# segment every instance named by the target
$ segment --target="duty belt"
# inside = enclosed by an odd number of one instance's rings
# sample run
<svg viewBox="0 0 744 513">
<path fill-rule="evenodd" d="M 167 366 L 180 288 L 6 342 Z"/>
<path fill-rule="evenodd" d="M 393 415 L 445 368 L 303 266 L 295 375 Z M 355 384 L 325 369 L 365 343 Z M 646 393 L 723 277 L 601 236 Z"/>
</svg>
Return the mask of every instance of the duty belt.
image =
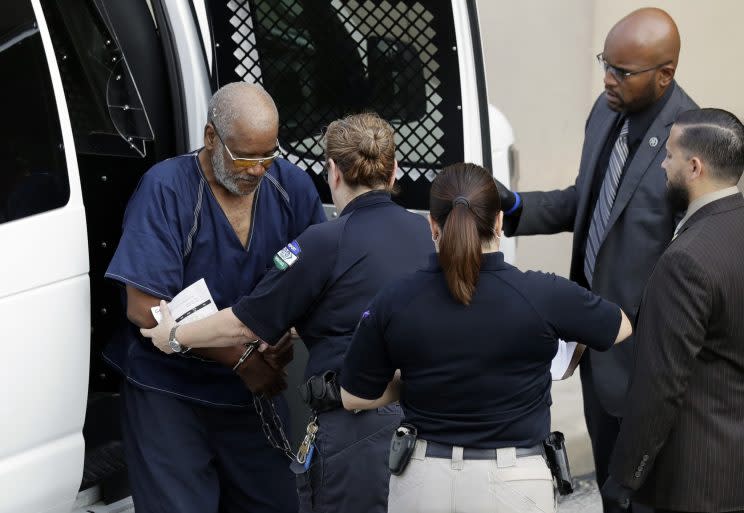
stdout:
<svg viewBox="0 0 744 513">
<path fill-rule="evenodd" d="M 453 446 L 435 442 L 427 441 L 425 457 L 438 458 L 452 458 Z M 497 449 L 486 449 L 464 448 L 462 459 L 467 460 L 488 460 L 497 458 Z M 522 457 L 540 455 L 545 455 L 543 444 L 538 444 L 531 447 L 523 448 L 516 448 L 516 457 Z"/>
</svg>

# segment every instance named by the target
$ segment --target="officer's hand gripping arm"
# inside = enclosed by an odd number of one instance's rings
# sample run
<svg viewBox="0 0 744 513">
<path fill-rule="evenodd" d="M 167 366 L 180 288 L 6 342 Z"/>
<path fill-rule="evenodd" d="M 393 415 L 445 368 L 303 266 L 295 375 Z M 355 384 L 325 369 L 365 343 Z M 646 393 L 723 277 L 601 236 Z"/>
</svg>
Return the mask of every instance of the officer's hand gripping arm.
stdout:
<svg viewBox="0 0 744 513">
<path fill-rule="evenodd" d="M 177 341 L 187 348 L 212 347 L 222 347 L 245 344 L 257 339 L 254 333 L 239 320 L 232 312 L 232 308 L 226 308 L 206 318 L 180 326 L 177 331 Z M 156 327 L 149 329 L 144 328 L 140 330 L 143 336 L 152 339 L 154 345 L 164 352 L 168 353 L 172 352 L 169 345 L 170 330 L 176 324 L 165 301 L 161 301 L 160 305 L 162 317 L 161 321 Z"/>
</svg>

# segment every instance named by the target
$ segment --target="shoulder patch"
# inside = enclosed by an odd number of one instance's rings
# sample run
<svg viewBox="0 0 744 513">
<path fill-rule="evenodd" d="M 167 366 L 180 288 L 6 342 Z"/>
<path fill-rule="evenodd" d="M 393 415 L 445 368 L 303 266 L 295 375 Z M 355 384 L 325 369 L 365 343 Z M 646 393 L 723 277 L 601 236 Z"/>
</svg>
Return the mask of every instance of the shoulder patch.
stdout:
<svg viewBox="0 0 744 513">
<path fill-rule="evenodd" d="M 284 248 L 283 248 L 274 255 L 273 260 L 275 267 L 280 270 L 283 271 L 295 264 L 298 260 L 301 249 L 296 240 L 291 242 Z"/>
<path fill-rule="evenodd" d="M 297 241 L 295 240 L 294 240 L 287 245 L 287 249 L 289 249 L 293 254 L 297 256 L 301 253 L 301 249 Z"/>
</svg>

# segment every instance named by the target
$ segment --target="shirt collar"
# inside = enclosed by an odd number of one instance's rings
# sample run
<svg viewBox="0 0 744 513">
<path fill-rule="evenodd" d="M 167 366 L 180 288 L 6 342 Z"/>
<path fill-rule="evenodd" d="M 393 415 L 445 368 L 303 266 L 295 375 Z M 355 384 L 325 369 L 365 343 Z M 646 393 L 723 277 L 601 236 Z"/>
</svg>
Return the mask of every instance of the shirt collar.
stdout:
<svg viewBox="0 0 744 513">
<path fill-rule="evenodd" d="M 357 209 L 381 203 L 392 203 L 391 194 L 385 190 L 371 190 L 356 197 L 345 206 L 340 215 L 342 216 L 352 212 Z"/>
<path fill-rule="evenodd" d="M 501 252 L 494 252 L 492 253 L 485 253 L 482 255 L 481 266 L 481 271 L 508 269 L 509 265 L 504 261 L 504 254 Z M 429 256 L 429 265 L 428 269 L 434 271 L 440 271 L 441 269 L 437 253 L 434 253 Z"/>
<path fill-rule="evenodd" d="M 641 140 L 655 120 L 670 98 L 673 91 L 676 86 L 674 81 L 659 99 L 651 105 L 642 111 L 627 114 L 629 122 L 628 133 L 628 145 L 633 146 Z"/>
<path fill-rule="evenodd" d="M 717 200 L 736 194 L 741 194 L 737 186 L 732 186 L 706 194 L 696 199 L 689 204 L 687 211 L 685 215 L 676 227 L 673 238 L 675 238 L 679 233 L 684 224 L 699 210 L 703 207 Z"/>
</svg>

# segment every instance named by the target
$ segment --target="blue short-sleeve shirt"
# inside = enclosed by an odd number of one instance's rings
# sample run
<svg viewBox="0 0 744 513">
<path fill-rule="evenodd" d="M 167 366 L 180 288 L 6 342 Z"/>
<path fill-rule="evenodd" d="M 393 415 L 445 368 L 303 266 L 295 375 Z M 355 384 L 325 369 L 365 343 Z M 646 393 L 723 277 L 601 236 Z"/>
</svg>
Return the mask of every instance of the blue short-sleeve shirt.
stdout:
<svg viewBox="0 0 744 513">
<path fill-rule="evenodd" d="M 243 295 L 251 291 L 265 273 L 276 251 L 311 225 L 326 220 L 317 191 L 306 173 L 286 160 L 278 159 L 267 171 L 255 194 L 252 223 L 247 245 L 243 246 L 206 181 L 195 152 L 158 163 L 143 176 L 126 209 L 121 239 L 105 276 L 167 301 L 192 283 L 204 278 L 218 309 L 229 307 Z M 134 325 L 128 322 L 125 332 L 107 348 L 104 358 L 136 385 L 166 392 L 203 403 L 224 406 L 241 406 L 251 403 L 251 393 L 232 371 L 220 364 L 189 355 L 165 355 L 151 345 L 150 341 L 142 338 Z"/>
<path fill-rule="evenodd" d="M 424 267 L 433 248 L 429 226 L 422 216 L 407 211 L 393 202 L 388 192 L 372 191 L 357 197 L 345 207 L 339 218 L 310 228 L 274 256 L 274 266 L 249 296 L 243 298 L 232 308 L 235 315 L 259 337 L 273 344 L 291 325 L 295 327 L 310 351 L 305 376 L 317 375 L 329 370 L 340 372 L 343 359 L 361 313 L 381 287 L 398 277 Z"/>
<path fill-rule="evenodd" d="M 469 305 L 458 304 L 450 293 L 436 255 L 432 257 L 428 268 L 396 281 L 380 292 L 362 316 L 346 357 L 341 379 L 343 388 L 358 397 L 375 399 L 381 396 L 396 369 L 400 369 L 402 380 L 401 400 L 406 420 L 416 426 L 420 437 L 430 441 L 473 448 L 529 447 L 546 439 L 550 429 L 551 360 L 557 352 L 557 339 L 575 340 L 599 351 L 611 348 L 617 335 L 621 318 L 619 308 L 570 281 L 551 274 L 523 272 L 504 262 L 502 253 L 484 254 L 476 290 Z"/>
</svg>

